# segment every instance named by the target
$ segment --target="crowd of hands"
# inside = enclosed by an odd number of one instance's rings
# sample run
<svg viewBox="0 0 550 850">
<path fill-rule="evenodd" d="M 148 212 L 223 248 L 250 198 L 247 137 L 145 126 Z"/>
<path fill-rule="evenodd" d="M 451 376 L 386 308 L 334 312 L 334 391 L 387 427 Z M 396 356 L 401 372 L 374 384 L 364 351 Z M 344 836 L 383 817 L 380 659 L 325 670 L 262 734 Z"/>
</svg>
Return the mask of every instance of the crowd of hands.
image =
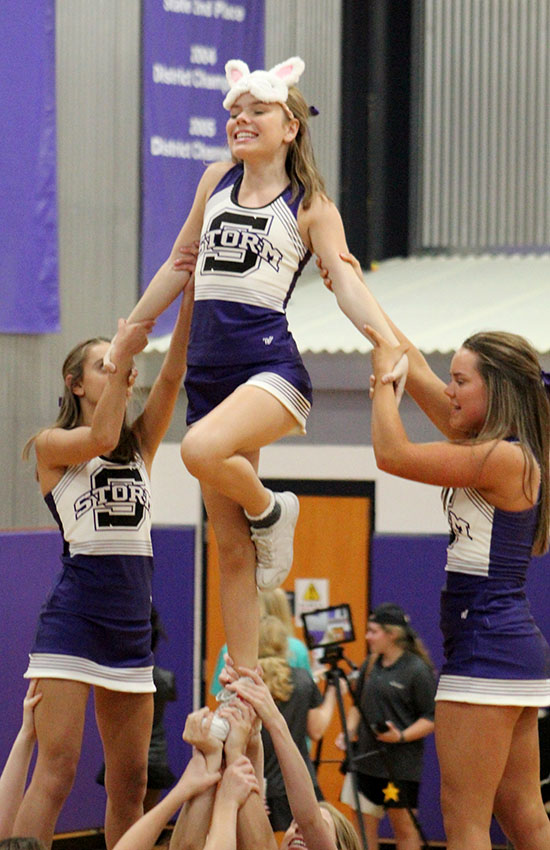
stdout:
<svg viewBox="0 0 550 850">
<path fill-rule="evenodd" d="M 243 850 L 275 850 L 277 846 L 269 822 L 263 800 L 263 750 L 261 738 L 262 723 L 269 731 L 281 723 L 286 724 L 258 670 L 239 669 L 240 679 L 231 667 L 226 667 L 221 677 L 228 689 L 236 693 L 238 697 L 217 708 L 217 713 L 229 722 L 230 730 L 224 743 L 212 734 L 210 728 L 215 714 L 205 707 L 188 715 L 182 737 L 192 748 L 192 755 L 180 779 L 159 803 L 132 826 L 117 843 L 114 850 L 152 850 L 159 836 L 173 816 L 181 809 L 170 839 L 170 850 L 236 850 L 237 846 Z M 30 757 L 35 741 L 34 710 L 41 698 L 36 681 L 32 681 L 24 699 L 22 724 L 0 780 L 0 839 L 10 836 L 17 809 L 17 800 L 22 794 Z M 309 781 L 296 762 L 298 787 Z M 333 846 L 327 831 L 320 844 Z M 302 787 L 306 797 L 313 791 L 307 787 Z M 288 799 L 292 807 L 292 789 Z"/>
</svg>

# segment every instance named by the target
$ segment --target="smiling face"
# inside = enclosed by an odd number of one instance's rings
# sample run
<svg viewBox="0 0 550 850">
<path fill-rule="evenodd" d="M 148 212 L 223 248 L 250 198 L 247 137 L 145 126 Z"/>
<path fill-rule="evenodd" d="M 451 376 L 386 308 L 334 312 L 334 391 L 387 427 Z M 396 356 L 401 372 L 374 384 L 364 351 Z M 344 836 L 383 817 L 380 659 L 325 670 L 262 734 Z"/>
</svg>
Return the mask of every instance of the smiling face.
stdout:
<svg viewBox="0 0 550 850">
<path fill-rule="evenodd" d="M 282 105 L 278 103 L 265 103 L 259 100 L 249 93 L 243 93 L 230 108 L 230 115 L 226 126 L 228 142 L 232 155 L 237 159 L 245 159 L 248 155 L 259 154 L 273 154 L 282 149 L 285 153 L 288 146 L 295 136 L 298 128 L 299 122 L 294 118 L 289 118 Z"/>
<path fill-rule="evenodd" d="M 309 848 L 303 838 L 300 830 L 295 820 L 293 820 L 290 826 L 285 833 L 283 840 L 280 846 L 280 850 L 298 850 L 299 847 L 302 850 L 314 850 L 314 848 Z M 326 824 L 329 831 L 330 835 L 334 842 L 335 847 L 337 846 L 336 837 L 336 831 L 333 819 L 329 811 L 319 806 L 322 817 Z"/>
<path fill-rule="evenodd" d="M 461 432 L 466 436 L 473 436 L 479 433 L 485 421 L 488 403 L 487 387 L 478 369 L 478 359 L 476 354 L 469 349 L 461 348 L 455 353 L 451 363 L 451 378 L 445 390 L 451 404 L 450 423 L 453 428 Z"/>
</svg>

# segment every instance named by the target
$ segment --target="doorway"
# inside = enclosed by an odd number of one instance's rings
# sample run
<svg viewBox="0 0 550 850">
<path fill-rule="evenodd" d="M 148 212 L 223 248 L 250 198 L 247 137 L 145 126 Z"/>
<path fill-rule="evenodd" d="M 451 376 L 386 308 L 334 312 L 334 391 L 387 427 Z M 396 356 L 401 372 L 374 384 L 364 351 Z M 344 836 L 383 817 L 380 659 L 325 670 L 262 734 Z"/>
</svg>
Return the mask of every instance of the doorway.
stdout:
<svg viewBox="0 0 550 850">
<path fill-rule="evenodd" d="M 374 525 L 374 482 L 326 480 L 281 480 L 263 479 L 265 485 L 277 491 L 289 489 L 296 493 L 300 502 L 300 514 L 295 534 L 293 569 L 282 586 L 287 592 L 295 593 L 296 579 L 302 579 L 301 592 L 313 599 L 320 580 L 327 580 L 328 594 L 316 607 L 348 603 L 351 607 L 356 640 L 343 646 L 345 656 L 359 667 L 367 655 L 365 636 L 370 593 L 369 577 L 371 532 Z M 220 608 L 218 556 L 213 533 L 206 522 L 204 562 L 203 656 L 204 660 L 203 702 L 214 708 L 215 702 L 209 691 L 219 651 L 225 641 Z M 341 729 L 340 719 L 337 711 L 323 739 L 319 772 L 319 781 L 327 800 L 337 802 L 343 778 L 338 769 L 343 755 L 334 745 L 334 740 Z M 295 635 L 303 640 L 302 627 L 295 627 Z M 321 680 L 317 683 L 323 692 L 325 683 Z M 346 708 L 350 703 L 349 695 L 345 700 Z M 342 808 L 349 816 L 349 808 Z"/>
</svg>

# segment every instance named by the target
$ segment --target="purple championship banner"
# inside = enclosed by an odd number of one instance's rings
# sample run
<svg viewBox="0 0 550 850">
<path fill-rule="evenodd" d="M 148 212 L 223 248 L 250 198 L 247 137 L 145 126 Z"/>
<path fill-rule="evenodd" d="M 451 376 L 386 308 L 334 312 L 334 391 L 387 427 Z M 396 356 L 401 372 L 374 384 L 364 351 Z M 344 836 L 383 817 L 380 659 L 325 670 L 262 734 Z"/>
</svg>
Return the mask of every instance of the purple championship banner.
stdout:
<svg viewBox="0 0 550 850">
<path fill-rule="evenodd" d="M 55 96 L 55 27 L 54 0 L 42 0 L 38 3 L 23 3 L 19 0 L 3 0 L 0 4 L 0 30 L 2 34 L 2 48 L 0 52 L 0 101 L 2 105 L 0 141 L 0 333 L 38 334 L 60 331 L 57 238 Z"/>
<path fill-rule="evenodd" d="M 225 63 L 232 58 L 243 59 L 252 70 L 264 67 L 264 0 L 143 0 L 143 109 L 142 164 L 141 281 L 141 292 L 145 289 L 159 267 L 166 259 L 191 207 L 197 186 L 206 166 L 212 162 L 229 158 L 225 128 L 228 114 L 221 104 L 228 87 L 225 77 Z M 176 317 L 176 305 L 172 305 L 156 322 L 155 335 L 170 333 Z"/>
</svg>

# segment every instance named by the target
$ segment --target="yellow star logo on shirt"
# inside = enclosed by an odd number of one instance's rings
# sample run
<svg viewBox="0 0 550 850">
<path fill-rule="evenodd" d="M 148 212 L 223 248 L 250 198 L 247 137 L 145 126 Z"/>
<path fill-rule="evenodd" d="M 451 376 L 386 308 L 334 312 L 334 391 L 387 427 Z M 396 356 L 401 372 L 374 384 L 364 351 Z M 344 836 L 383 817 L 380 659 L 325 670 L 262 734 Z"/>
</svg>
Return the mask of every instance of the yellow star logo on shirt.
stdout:
<svg viewBox="0 0 550 850">
<path fill-rule="evenodd" d="M 394 785 L 393 782 L 389 781 L 387 786 L 383 789 L 384 797 L 384 804 L 391 800 L 399 803 L 399 788 Z"/>
</svg>

